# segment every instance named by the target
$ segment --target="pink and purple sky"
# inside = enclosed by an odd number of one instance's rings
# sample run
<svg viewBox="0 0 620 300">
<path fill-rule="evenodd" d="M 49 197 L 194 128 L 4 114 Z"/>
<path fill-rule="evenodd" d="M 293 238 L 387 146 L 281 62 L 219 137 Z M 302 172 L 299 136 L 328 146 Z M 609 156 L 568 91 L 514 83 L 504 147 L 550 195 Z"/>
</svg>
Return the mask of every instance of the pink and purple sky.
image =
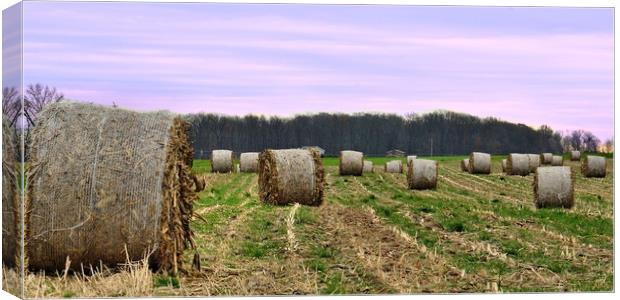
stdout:
<svg viewBox="0 0 620 300">
<path fill-rule="evenodd" d="M 174 3 L 134 3 L 24 2 L 24 84 L 40 82 L 57 87 L 67 98 L 143 110 L 166 109 L 181 113 L 208 112 L 242 115 L 250 113 L 287 116 L 308 112 L 360 112 L 421 113 L 442 109 L 468 113 L 483 117 L 490 116 L 535 127 L 546 123 L 556 130 L 586 129 L 593 132 L 602 140 L 613 137 L 614 105 L 614 45 L 613 8 L 384 6 Z"/>
</svg>

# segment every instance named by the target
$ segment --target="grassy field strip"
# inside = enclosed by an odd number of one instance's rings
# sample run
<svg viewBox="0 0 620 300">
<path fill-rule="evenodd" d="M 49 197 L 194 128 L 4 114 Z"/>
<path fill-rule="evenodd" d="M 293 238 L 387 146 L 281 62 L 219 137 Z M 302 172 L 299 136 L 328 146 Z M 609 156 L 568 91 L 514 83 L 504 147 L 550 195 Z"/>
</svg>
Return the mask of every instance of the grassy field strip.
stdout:
<svg viewBox="0 0 620 300">
<path fill-rule="evenodd" d="M 542 242 L 543 245 L 548 245 L 546 244 L 544 239 L 537 239 L 537 241 L 533 242 L 526 242 L 525 245 L 535 249 L 536 245 L 538 245 Z M 505 239 L 504 243 L 509 240 L 514 239 L 514 235 L 510 232 L 504 232 Z M 593 263 L 600 262 L 601 260 L 601 256 L 599 255 L 592 255 L 594 256 L 590 256 L 596 258 L 594 259 L 596 260 L 588 262 L 590 263 L 595 262 Z M 552 254 L 553 255 L 558 254 L 556 255 L 562 254 L 559 252 L 570 252 L 566 249 L 564 249 Z M 472 238 L 472 242 L 477 243 L 478 240 L 480 240 L 478 237 L 474 236 Z M 561 244 L 553 246 L 557 249 L 562 247 L 562 244 Z M 566 258 L 570 258 L 570 256 L 565 255 L 561 255 Z M 580 251 L 584 250 L 582 248 Z M 584 246 L 583 243 L 582 246 Z M 548 252 L 550 251 L 545 251 Z"/>
<path fill-rule="evenodd" d="M 377 218 L 387 221 L 389 229 L 404 240 L 417 246 L 420 252 L 425 254 L 436 263 L 443 265 L 444 279 L 451 281 L 452 290 L 459 290 L 464 291 L 471 290 L 475 290 L 479 291 L 484 290 L 494 291 L 493 288 L 497 286 L 492 279 L 486 278 L 476 273 L 470 273 L 458 268 L 446 257 L 438 253 L 438 248 L 435 247 L 437 238 L 435 233 L 429 234 L 425 234 L 423 238 L 420 234 L 425 233 L 425 228 L 421 225 L 412 223 L 403 217 L 396 214 L 392 214 L 393 207 L 389 207 L 375 201 L 377 199 L 390 202 L 390 199 L 384 198 L 370 191 L 368 187 L 361 183 L 355 176 L 346 182 L 354 182 L 356 186 L 349 185 L 344 188 L 351 191 L 357 190 L 355 199 L 363 199 L 361 203 L 366 203 L 365 207 Z M 429 245 L 427 240 L 433 240 L 433 245 Z M 422 244 L 418 242 L 418 238 L 422 238 Z M 393 176 L 387 176 L 386 178 L 392 178 L 397 179 Z M 429 251 L 427 246 L 432 247 L 432 251 Z"/>
<path fill-rule="evenodd" d="M 583 190 L 576 188 L 577 205 L 567 213 L 574 213 L 592 216 L 596 216 L 611 217 L 613 213 L 612 209 L 608 207 L 609 202 L 605 201 L 603 197 L 601 201 L 592 200 L 593 198 L 583 194 Z M 497 180 L 502 180 L 498 178 L 503 178 L 503 182 L 507 183 L 510 181 L 518 181 L 529 182 L 524 187 L 517 189 L 510 187 L 501 190 L 499 196 L 512 200 L 516 199 L 520 199 L 523 195 L 527 198 L 533 199 L 533 195 L 531 185 L 531 181 L 534 178 L 515 176 L 496 176 Z M 483 193 L 489 195 L 493 195 L 493 188 L 488 192 L 486 188 L 476 189 L 457 183 L 460 175 L 471 176 L 470 174 L 458 171 L 454 168 L 446 167 L 449 171 L 448 172 L 453 180 L 448 179 L 445 177 L 439 177 L 453 185 L 470 190 L 473 190 L 478 193 Z M 512 194 L 517 194 L 521 196 L 517 198 L 505 195 L 508 190 Z M 597 194 L 592 192 L 587 192 L 593 194 L 594 197 L 601 197 Z M 588 205 L 580 205 L 584 202 L 588 202 Z M 531 200 L 529 205 L 531 206 L 534 200 Z M 523 205 L 528 201 L 524 200 L 523 199 Z M 575 183 L 578 188 L 580 183 Z"/>
<path fill-rule="evenodd" d="M 367 205 L 344 208 L 337 204 L 329 205 L 341 211 L 336 219 L 338 222 L 353 223 L 343 225 L 339 231 L 351 239 L 347 244 L 352 245 L 356 248 L 356 256 L 366 269 L 372 270 L 378 277 L 395 288 L 399 293 L 446 291 L 456 291 L 475 290 L 474 283 L 479 282 L 457 268 L 450 266 L 442 256 L 428 250 L 426 246 L 418 243 L 414 237 L 393 225 L 385 224 L 382 218 L 378 217 L 373 208 Z M 360 190 L 356 191 L 350 183 L 346 186 L 340 187 L 350 191 L 344 199 L 339 199 L 342 204 L 354 201 L 365 194 L 363 187 L 359 184 Z M 355 177 L 345 179 L 349 183 L 357 181 Z M 330 184 L 332 186 L 340 186 L 344 181 Z M 362 207 L 366 207 L 367 213 L 363 213 Z M 350 235 L 351 230 L 354 234 Z"/>
<path fill-rule="evenodd" d="M 457 171 L 450 168 L 444 168 L 444 175 L 439 174 L 440 180 L 444 180 L 449 177 L 451 179 L 451 183 L 459 182 L 464 187 L 468 190 L 473 192 L 480 193 L 494 197 L 500 197 L 511 201 L 512 202 L 523 205 L 527 203 L 531 205 L 532 202 L 527 200 L 527 192 L 524 197 L 524 190 L 507 189 L 503 184 L 495 183 L 491 180 L 479 178 L 478 177 L 465 172 Z M 493 182 L 493 187 L 489 186 L 488 182 Z M 511 191 L 512 196 L 507 193 L 507 191 Z M 514 196 L 515 193 L 519 196 Z"/>
</svg>

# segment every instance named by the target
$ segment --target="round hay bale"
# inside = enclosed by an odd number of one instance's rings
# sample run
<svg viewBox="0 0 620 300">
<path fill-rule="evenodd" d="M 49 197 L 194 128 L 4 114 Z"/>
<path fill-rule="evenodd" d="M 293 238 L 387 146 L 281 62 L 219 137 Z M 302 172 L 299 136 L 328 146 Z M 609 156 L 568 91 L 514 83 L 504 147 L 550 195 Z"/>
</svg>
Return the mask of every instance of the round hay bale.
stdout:
<svg viewBox="0 0 620 300">
<path fill-rule="evenodd" d="M 575 151 L 571 151 L 571 161 L 579 161 L 581 156 L 581 155 L 580 151 L 579 151 L 573 150 Z"/>
<path fill-rule="evenodd" d="M 460 167 L 461 171 L 465 172 L 469 172 L 469 159 L 467 158 L 462 160 L 461 159 Z"/>
<path fill-rule="evenodd" d="M 551 165 L 554 166 L 562 166 L 563 164 L 563 157 L 558 155 L 554 155 L 552 158 Z"/>
<path fill-rule="evenodd" d="M 321 204 L 323 200 L 324 178 L 324 172 L 319 152 L 310 150 L 298 149 L 274 150 L 269 149 L 260 153 L 259 158 L 259 192 L 261 200 L 267 203 L 281 205 L 291 203 L 297 203 L 317 206 Z"/>
<path fill-rule="evenodd" d="M 529 175 L 530 171 L 529 164 L 529 156 L 526 154 L 517 154 L 513 153 L 509 154 L 506 160 L 506 175 L 516 175 L 525 176 Z"/>
<path fill-rule="evenodd" d="M 433 160 L 419 159 L 412 159 L 408 164 L 407 177 L 408 187 L 411 189 L 415 189 L 419 190 L 426 189 L 432 189 L 436 188 L 437 184 L 438 174 L 438 162 Z"/>
<path fill-rule="evenodd" d="M 606 176 L 606 158 L 599 156 L 587 155 L 582 162 L 581 170 L 584 177 L 597 177 L 602 178 Z"/>
<path fill-rule="evenodd" d="M 374 172 L 374 167 L 373 162 L 368 160 L 364 160 L 363 167 L 363 172 L 366 173 L 370 173 Z"/>
<path fill-rule="evenodd" d="M 507 159 L 502 159 L 501 164 L 502 168 L 502 172 L 504 172 L 504 173 L 508 171 L 506 171 L 507 165 Z"/>
<path fill-rule="evenodd" d="M 340 152 L 339 174 L 342 176 L 345 175 L 351 175 L 358 176 L 362 175 L 363 171 L 364 159 L 363 161 L 364 156 L 362 152 L 346 150 Z"/>
<path fill-rule="evenodd" d="M 574 204 L 574 178 L 571 172 L 571 168 L 566 166 L 550 166 L 552 167 L 537 168 L 533 183 L 535 204 L 537 208 L 558 207 L 571 208 Z"/>
<path fill-rule="evenodd" d="M 541 165 L 550 165 L 552 161 L 553 154 L 551 153 L 544 153 L 540 154 L 540 161 Z"/>
<path fill-rule="evenodd" d="M 385 164 L 384 171 L 387 173 L 402 173 L 403 171 L 403 166 L 402 161 L 398 160 L 394 160 L 390 161 Z"/>
<path fill-rule="evenodd" d="M 152 268 L 175 273 L 181 268 L 184 249 L 194 247 L 190 225 L 193 202 L 196 198 L 191 170 L 193 151 L 188 138 L 189 123 L 169 112 L 142 113 L 84 103 L 61 102 L 48 105 L 39 115 L 32 134 L 25 221 L 27 258 L 30 269 L 63 270 L 68 256 L 71 269 L 79 269 L 81 265 L 85 266 L 102 264 L 114 267 L 129 260 L 141 260 L 148 251 Z"/>
<path fill-rule="evenodd" d="M 471 152 L 469 159 L 469 172 L 473 174 L 491 174 L 491 155 L 487 153 Z"/>
<path fill-rule="evenodd" d="M 247 152 L 245 153 L 241 153 L 240 156 L 240 171 L 243 172 L 250 173 L 254 173 L 258 171 L 258 165 L 259 153 L 257 152 Z"/>
<path fill-rule="evenodd" d="M 529 161 L 529 165 L 530 173 L 534 173 L 539 166 L 541 165 L 540 162 L 541 157 L 537 154 L 528 154 Z"/>
<path fill-rule="evenodd" d="M 413 160 L 417 158 L 417 156 L 415 155 L 411 155 L 407 156 L 407 164 L 408 164 Z"/>
<path fill-rule="evenodd" d="M 2 126 L 2 256 L 3 264 L 9 267 L 16 267 L 19 245 L 21 241 L 19 234 L 18 226 L 20 218 L 20 198 L 17 189 L 17 177 L 18 171 L 16 170 L 17 162 L 17 141 L 14 130 L 6 122 L 7 118 L 3 115 Z"/>
<path fill-rule="evenodd" d="M 230 150 L 213 150 L 211 156 L 212 172 L 217 173 L 228 173 L 233 172 L 233 152 Z"/>
</svg>

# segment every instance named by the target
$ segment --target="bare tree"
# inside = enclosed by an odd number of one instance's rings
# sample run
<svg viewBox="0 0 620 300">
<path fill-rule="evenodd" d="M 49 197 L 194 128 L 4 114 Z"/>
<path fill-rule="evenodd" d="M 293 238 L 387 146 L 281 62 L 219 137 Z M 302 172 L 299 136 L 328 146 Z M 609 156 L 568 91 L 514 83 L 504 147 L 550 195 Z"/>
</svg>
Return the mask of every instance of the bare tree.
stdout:
<svg viewBox="0 0 620 300">
<path fill-rule="evenodd" d="M 587 152 L 596 152 L 600 143 L 600 140 L 592 133 L 588 131 L 585 131 L 583 135 L 583 146 Z"/>
<path fill-rule="evenodd" d="M 21 101 L 20 97 L 19 92 L 15 87 L 3 87 L 2 111 L 8 120 L 10 126 L 14 126 L 17 121 L 21 111 Z"/>
<path fill-rule="evenodd" d="M 605 152 L 610 153 L 614 152 L 614 139 L 613 137 L 611 138 L 606 140 L 604 143 Z"/>
<path fill-rule="evenodd" d="M 583 149 L 582 148 L 582 139 L 584 132 L 583 130 L 574 130 L 571 134 L 571 145 L 574 151 L 575 150 L 585 150 Z"/>
<path fill-rule="evenodd" d="M 56 87 L 49 87 L 38 83 L 34 85 L 30 84 L 25 92 L 24 105 L 24 114 L 29 124 L 29 125 L 33 125 L 39 112 L 48 104 L 61 101 L 65 96 L 61 93 L 57 92 Z"/>
</svg>

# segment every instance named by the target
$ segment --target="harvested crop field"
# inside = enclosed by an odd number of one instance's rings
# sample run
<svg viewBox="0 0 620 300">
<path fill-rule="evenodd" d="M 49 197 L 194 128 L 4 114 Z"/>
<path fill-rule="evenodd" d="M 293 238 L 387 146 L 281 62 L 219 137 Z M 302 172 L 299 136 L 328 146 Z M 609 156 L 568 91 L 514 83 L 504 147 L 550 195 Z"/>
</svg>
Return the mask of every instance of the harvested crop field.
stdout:
<svg viewBox="0 0 620 300">
<path fill-rule="evenodd" d="M 258 194 L 258 175 L 253 173 L 211 173 L 208 161 L 194 161 L 194 170 L 206 178 L 207 186 L 194 205 L 195 215 L 192 224 L 200 258 L 200 270 L 191 267 L 195 252 L 186 251 L 184 265 L 188 271 L 174 278 L 153 274 L 138 264 L 123 272 L 83 277 L 77 274 L 28 275 L 26 279 L 26 296 L 99 296 L 186 295 L 190 296 L 233 295 L 422 293 L 593 291 L 611 291 L 613 287 L 613 163 L 609 161 L 606 178 L 583 178 L 579 162 L 564 160 L 575 172 L 575 206 L 571 209 L 535 209 L 532 183 L 534 176 L 507 176 L 501 173 L 501 156 L 493 156 L 491 175 L 474 175 L 460 170 L 461 156 L 431 158 L 439 161 L 438 185 L 435 190 L 408 190 L 405 174 L 385 173 L 382 167 L 388 158 L 367 158 L 379 167 L 375 173 L 365 173 L 361 176 L 338 176 L 338 158 L 324 158 L 325 178 L 324 203 L 318 207 L 298 205 L 274 206 L 260 202 Z M 4 270 L 5 285 L 16 278 L 15 272 Z"/>
</svg>

